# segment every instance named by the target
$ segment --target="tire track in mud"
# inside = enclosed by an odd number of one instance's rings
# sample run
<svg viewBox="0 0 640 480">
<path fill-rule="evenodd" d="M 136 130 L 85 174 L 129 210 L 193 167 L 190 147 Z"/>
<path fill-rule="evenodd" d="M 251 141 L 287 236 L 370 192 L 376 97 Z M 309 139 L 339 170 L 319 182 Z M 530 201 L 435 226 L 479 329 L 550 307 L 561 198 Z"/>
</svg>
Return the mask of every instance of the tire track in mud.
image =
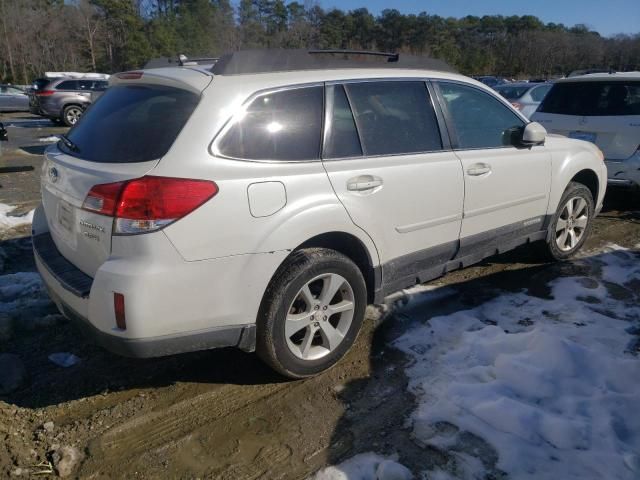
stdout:
<svg viewBox="0 0 640 480">
<path fill-rule="evenodd" d="M 183 401 L 173 405 L 166 410 L 142 415 L 113 428 L 101 437 L 89 443 L 89 451 L 94 458 L 107 463 L 115 462 L 122 463 L 130 458 L 138 456 L 150 450 L 158 448 L 188 435 L 195 430 L 230 415 L 248 406 L 264 399 L 286 388 L 288 383 L 255 386 L 225 386 Z"/>
</svg>

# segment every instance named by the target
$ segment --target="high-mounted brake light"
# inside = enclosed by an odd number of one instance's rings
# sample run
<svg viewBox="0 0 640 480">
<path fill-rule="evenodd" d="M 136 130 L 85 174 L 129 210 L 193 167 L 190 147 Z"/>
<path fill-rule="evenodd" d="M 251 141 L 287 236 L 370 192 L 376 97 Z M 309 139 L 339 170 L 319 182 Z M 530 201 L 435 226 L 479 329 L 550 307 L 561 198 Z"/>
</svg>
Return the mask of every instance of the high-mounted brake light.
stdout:
<svg viewBox="0 0 640 480">
<path fill-rule="evenodd" d="M 123 182 L 95 185 L 89 192 L 83 204 L 83 209 L 103 215 L 115 217 L 114 234 L 134 234 L 151 232 L 164 227 L 187 215 L 210 199 L 218 193 L 218 186 L 213 181 L 151 176 L 147 176 Z"/>
<path fill-rule="evenodd" d="M 116 77 L 120 79 L 140 79 L 143 75 L 144 71 L 130 71 L 126 72 L 123 72 L 116 74 Z"/>
<path fill-rule="evenodd" d="M 44 90 L 40 91 L 36 91 L 35 94 L 37 96 L 50 96 L 54 94 L 56 92 L 53 90 Z"/>
</svg>

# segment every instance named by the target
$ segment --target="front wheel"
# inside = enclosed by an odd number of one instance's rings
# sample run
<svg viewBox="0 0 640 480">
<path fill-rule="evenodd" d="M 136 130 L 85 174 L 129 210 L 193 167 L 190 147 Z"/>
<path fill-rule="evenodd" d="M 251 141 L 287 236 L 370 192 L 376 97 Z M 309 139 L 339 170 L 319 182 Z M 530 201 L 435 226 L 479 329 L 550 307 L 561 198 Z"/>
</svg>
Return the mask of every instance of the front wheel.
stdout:
<svg viewBox="0 0 640 480">
<path fill-rule="evenodd" d="M 340 360 L 354 343 L 362 324 L 367 302 L 366 286 L 360 269 L 347 257 L 330 249 L 310 248 L 294 252 L 279 270 L 266 291 L 257 321 L 257 340 L 256 351 L 263 360 L 278 372 L 290 378 L 302 378 L 312 376 L 331 367 Z"/>
<path fill-rule="evenodd" d="M 546 252 L 552 259 L 559 260 L 567 259 L 576 253 L 582 246 L 586 240 L 591 229 L 591 224 L 594 217 L 594 201 L 590 190 L 583 184 L 571 182 L 565 191 L 559 203 L 558 209 L 550 224 L 546 245 Z"/>
</svg>

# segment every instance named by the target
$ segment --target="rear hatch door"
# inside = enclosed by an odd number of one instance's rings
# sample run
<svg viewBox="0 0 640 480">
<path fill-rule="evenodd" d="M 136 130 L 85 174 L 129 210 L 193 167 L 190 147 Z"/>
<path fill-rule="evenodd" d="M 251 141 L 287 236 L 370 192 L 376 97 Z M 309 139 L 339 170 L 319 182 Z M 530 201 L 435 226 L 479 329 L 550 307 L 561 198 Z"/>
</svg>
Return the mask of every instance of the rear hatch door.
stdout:
<svg viewBox="0 0 640 480">
<path fill-rule="evenodd" d="M 608 160 L 623 160 L 633 155 L 640 145 L 640 81 L 591 81 L 564 82 L 555 84 L 534 115 L 533 119 L 543 124 L 549 132 L 596 143 Z"/>
<path fill-rule="evenodd" d="M 141 177 L 152 171 L 174 142 L 199 102 L 199 85 L 168 86 L 155 77 L 143 82 L 120 82 L 107 90 L 62 141 L 46 150 L 41 179 L 43 205 L 52 238 L 62 255 L 86 274 L 93 276 L 110 255 L 113 224 L 113 217 L 83 210 L 83 203 L 92 187 L 99 184 L 121 182 Z M 208 78 L 202 89 L 210 82 Z"/>
</svg>

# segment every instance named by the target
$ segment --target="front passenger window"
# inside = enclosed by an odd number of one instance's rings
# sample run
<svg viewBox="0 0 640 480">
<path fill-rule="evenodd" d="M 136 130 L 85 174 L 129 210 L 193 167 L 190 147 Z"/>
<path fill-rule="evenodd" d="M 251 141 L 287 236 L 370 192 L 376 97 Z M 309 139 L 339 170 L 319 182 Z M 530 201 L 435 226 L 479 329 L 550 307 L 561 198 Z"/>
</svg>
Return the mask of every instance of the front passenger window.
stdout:
<svg viewBox="0 0 640 480">
<path fill-rule="evenodd" d="M 495 148 L 513 145 L 513 138 L 514 132 L 523 127 L 524 123 L 520 118 L 499 100 L 476 88 L 453 83 L 439 82 L 439 87 L 449 114 L 450 121 L 457 136 L 459 149 L 472 149 Z"/>
</svg>

